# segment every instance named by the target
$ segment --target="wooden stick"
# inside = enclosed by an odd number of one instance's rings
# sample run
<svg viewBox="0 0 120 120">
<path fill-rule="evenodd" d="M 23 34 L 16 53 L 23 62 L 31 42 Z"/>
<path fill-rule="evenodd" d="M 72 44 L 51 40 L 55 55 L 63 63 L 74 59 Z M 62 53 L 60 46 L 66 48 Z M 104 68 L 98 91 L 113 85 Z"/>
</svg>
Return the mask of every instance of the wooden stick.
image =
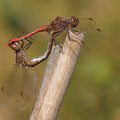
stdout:
<svg viewBox="0 0 120 120">
<path fill-rule="evenodd" d="M 70 31 L 69 32 L 70 38 L 74 39 L 76 41 L 70 41 L 68 38 L 68 36 L 66 37 L 65 42 L 63 46 L 62 51 L 61 49 L 58 45 L 54 46 L 48 61 L 46 68 L 38 94 L 37 98 L 36 99 L 35 104 L 32 111 L 30 118 L 30 120 L 55 120 L 59 111 L 63 98 L 65 94 L 66 89 L 70 80 L 77 58 L 77 57 L 79 54 L 82 43 L 84 43 L 80 41 L 84 41 L 85 34 L 81 32 L 81 33 L 77 35 Z M 78 42 L 74 42 L 77 41 L 79 41 Z M 79 44 L 77 43 L 79 42 Z"/>
</svg>

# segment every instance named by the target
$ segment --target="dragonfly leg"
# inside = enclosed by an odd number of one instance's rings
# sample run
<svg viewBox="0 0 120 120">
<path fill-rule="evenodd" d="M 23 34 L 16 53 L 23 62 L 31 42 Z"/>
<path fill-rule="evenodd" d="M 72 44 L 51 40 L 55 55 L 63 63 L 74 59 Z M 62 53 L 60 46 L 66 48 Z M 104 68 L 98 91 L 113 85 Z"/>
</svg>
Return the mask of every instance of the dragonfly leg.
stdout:
<svg viewBox="0 0 120 120">
<path fill-rule="evenodd" d="M 70 41 L 77 42 L 79 45 L 80 46 L 82 45 L 77 41 L 71 38 L 68 30 L 68 37 Z M 76 35 L 80 34 L 81 32 L 81 31 L 77 33 L 74 31 L 74 33 L 72 29 L 72 32 Z M 88 49 L 89 48 L 84 41 L 81 41 L 81 43 L 85 45 L 85 47 L 86 45 Z"/>
<path fill-rule="evenodd" d="M 69 29 L 67 29 L 67 33 L 69 40 L 75 42 L 79 44 L 80 47 L 82 45 L 76 40 L 71 38 L 70 36 Z"/>
<path fill-rule="evenodd" d="M 30 36 L 28 38 L 32 39 L 31 40 L 30 42 L 29 40 L 29 44 L 26 46 L 25 50 L 26 50 L 32 45 L 33 41 L 33 40 Z"/>
<path fill-rule="evenodd" d="M 71 31 L 76 35 L 78 35 L 82 32 L 78 29 L 77 31 L 74 31 L 72 28 Z"/>
<path fill-rule="evenodd" d="M 27 44 L 23 47 L 23 50 L 27 50 L 32 45 L 33 42 L 33 39 L 31 37 L 27 37 L 31 39 L 29 40 L 27 38 L 23 39 Z M 30 41 L 31 40 L 31 41 Z"/>
<path fill-rule="evenodd" d="M 29 36 L 27 37 L 23 39 L 21 39 L 27 43 L 23 48 L 23 50 L 27 50 L 32 44 L 33 43 L 33 39 Z M 22 34 L 25 35 L 25 33 Z M 28 38 L 29 38 L 29 39 L 28 40 Z"/>
<path fill-rule="evenodd" d="M 62 53 L 63 53 L 63 49 L 61 48 L 63 48 L 55 38 L 54 41 L 57 45 L 60 45 L 58 46 L 62 49 Z M 54 36 L 56 37 L 64 31 L 65 30 L 61 30 Z"/>
<path fill-rule="evenodd" d="M 59 46 L 62 50 L 62 47 L 59 43 L 55 38 L 64 31 L 62 30 L 58 31 L 57 30 L 57 34 L 56 32 L 54 40 L 55 44 L 59 45 Z"/>
<path fill-rule="evenodd" d="M 55 44 L 55 45 L 59 45 L 59 46 L 62 50 L 62 47 L 57 40 L 54 40 Z"/>
</svg>

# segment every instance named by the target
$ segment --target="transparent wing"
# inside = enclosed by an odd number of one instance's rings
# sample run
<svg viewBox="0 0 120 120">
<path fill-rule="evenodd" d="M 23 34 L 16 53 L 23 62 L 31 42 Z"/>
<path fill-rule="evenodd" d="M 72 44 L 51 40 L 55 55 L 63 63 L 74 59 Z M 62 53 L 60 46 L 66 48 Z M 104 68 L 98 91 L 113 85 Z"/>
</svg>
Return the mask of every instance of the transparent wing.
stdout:
<svg viewBox="0 0 120 120">
<path fill-rule="evenodd" d="M 19 89 L 20 82 L 19 78 L 21 77 L 18 78 L 18 70 L 19 66 L 15 64 L 13 67 L 11 72 L 8 78 L 3 84 L 1 88 L 1 96 L 7 96 L 16 95 Z"/>
<path fill-rule="evenodd" d="M 76 29 L 79 29 L 81 31 L 85 31 L 86 32 L 95 30 L 99 31 L 101 30 L 96 27 L 96 22 L 91 18 L 84 17 L 80 17 L 79 20 L 79 24 Z"/>
<path fill-rule="evenodd" d="M 21 86 L 21 90 L 19 91 L 19 95 L 18 95 L 16 103 L 18 107 L 20 110 L 24 110 L 29 104 L 29 103 L 33 97 L 36 89 L 37 76 L 35 72 L 33 70 L 25 68 L 24 70 L 23 68 L 23 78 Z"/>
</svg>

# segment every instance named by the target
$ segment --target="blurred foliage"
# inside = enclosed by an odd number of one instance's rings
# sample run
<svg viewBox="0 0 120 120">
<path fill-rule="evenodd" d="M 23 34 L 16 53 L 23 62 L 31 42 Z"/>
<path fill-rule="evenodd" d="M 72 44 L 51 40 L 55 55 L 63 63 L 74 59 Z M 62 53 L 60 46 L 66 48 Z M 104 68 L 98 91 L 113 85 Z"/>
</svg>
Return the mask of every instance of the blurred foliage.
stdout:
<svg viewBox="0 0 120 120">
<path fill-rule="evenodd" d="M 0 0 L 0 55 L 1 55 L 0 60 L 0 85 L 2 85 L 3 81 L 7 79 L 10 70 L 12 66 L 15 62 L 14 57 L 15 56 L 13 52 L 7 45 L 8 40 L 11 38 L 17 37 L 22 35 L 22 32 L 27 33 L 32 31 L 36 29 L 45 24 L 47 24 L 57 16 L 63 16 L 68 17 L 73 15 L 77 17 L 90 17 L 94 18 L 98 26 L 102 30 L 101 34 L 96 31 L 93 31 L 87 34 L 85 42 L 86 42 L 82 49 L 74 71 L 60 111 L 57 120 L 120 120 L 120 57 L 119 53 L 120 47 L 120 34 L 119 36 L 120 28 L 120 16 L 118 12 L 120 11 L 120 0 L 71 0 Z M 19 111 L 16 107 L 14 97 L 6 100 L 0 100 L 0 120 L 27 120 L 30 114 L 33 103 L 31 103 L 31 107 L 24 111 Z M 31 57 L 41 55 L 45 51 L 47 44 L 48 35 L 45 33 L 41 33 L 33 36 L 34 43 L 31 47 L 27 52 L 28 56 Z M 38 74 L 38 87 L 43 74 L 46 63 L 45 62 L 33 68 Z M 86 44 L 88 47 L 87 49 Z"/>
</svg>

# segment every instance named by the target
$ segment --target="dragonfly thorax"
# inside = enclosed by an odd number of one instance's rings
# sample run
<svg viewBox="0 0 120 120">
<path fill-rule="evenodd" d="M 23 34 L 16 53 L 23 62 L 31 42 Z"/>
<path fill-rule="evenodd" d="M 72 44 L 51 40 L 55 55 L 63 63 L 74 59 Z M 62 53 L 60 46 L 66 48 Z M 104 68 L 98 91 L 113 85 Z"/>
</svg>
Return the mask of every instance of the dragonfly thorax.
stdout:
<svg viewBox="0 0 120 120">
<path fill-rule="evenodd" d="M 28 67 L 28 64 L 29 60 L 27 56 L 26 55 L 25 51 L 21 50 L 20 51 L 16 53 L 16 63 L 17 65 L 21 65 L 23 67 Z"/>
</svg>

